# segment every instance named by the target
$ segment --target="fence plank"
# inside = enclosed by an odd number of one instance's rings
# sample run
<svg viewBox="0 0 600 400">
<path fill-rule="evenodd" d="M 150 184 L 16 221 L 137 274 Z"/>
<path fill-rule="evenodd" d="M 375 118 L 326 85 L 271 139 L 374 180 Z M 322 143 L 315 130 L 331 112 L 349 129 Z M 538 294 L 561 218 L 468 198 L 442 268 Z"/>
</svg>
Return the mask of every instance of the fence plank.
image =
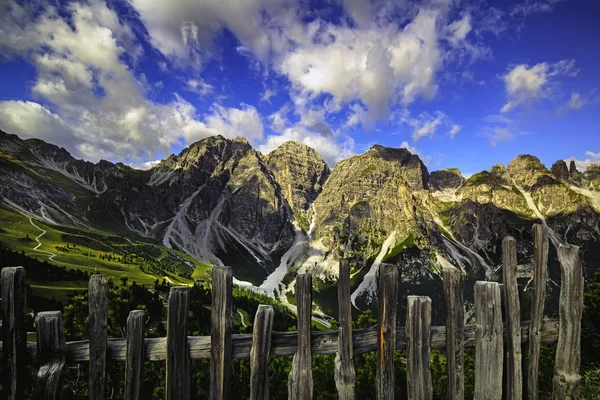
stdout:
<svg viewBox="0 0 600 400">
<path fill-rule="evenodd" d="M 396 266 L 391 264 L 381 264 L 379 268 L 378 281 L 379 318 L 378 327 L 378 356 L 376 374 L 376 391 L 378 400 L 393 400 L 395 395 L 394 391 L 395 387 L 394 383 L 394 356 L 396 340 L 396 317 L 398 290 L 398 270 Z"/>
<path fill-rule="evenodd" d="M 355 389 L 354 391 L 356 376 L 353 361 L 352 322 L 350 294 L 350 267 L 348 259 L 341 259 L 339 265 L 338 292 L 339 316 L 338 343 L 338 350 L 336 354 L 335 365 L 335 378 L 339 399 L 344 400 L 354 400 L 355 396 Z"/>
<path fill-rule="evenodd" d="M 499 284 L 494 282 L 487 282 L 477 281 L 475 285 L 475 308 L 477 323 L 474 398 L 480 400 L 502 400 L 502 395 L 503 334 L 502 325 L 501 298 Z"/>
<path fill-rule="evenodd" d="M 453 268 L 447 267 L 442 270 L 444 294 L 446 307 L 446 343 L 447 377 L 448 377 L 447 388 L 448 398 L 453 399 L 464 399 L 464 317 L 463 294 L 461 271 L 457 268 Z"/>
<path fill-rule="evenodd" d="M 533 229 L 534 255 L 533 288 L 533 296 L 531 308 L 531 319 L 529 327 L 529 356 L 528 379 L 528 396 L 530 400 L 538 400 L 539 391 L 538 386 L 539 360 L 542 336 L 542 328 L 544 308 L 545 295 L 548 273 L 547 265 L 549 245 L 548 228 L 540 224 L 534 224 Z"/>
<path fill-rule="evenodd" d="M 37 357 L 37 362 L 39 368 L 36 374 L 36 381 L 34 394 L 32 398 L 35 400 L 53 400 L 58 397 L 60 399 L 59 385 L 61 373 L 65 363 L 66 344 L 64 335 L 61 311 L 54 311 L 52 312 L 41 312 L 37 315 L 36 322 L 37 344 L 38 348 Z"/>
<path fill-rule="evenodd" d="M 267 305 L 259 305 L 254 321 L 252 339 L 252 348 L 250 354 L 250 400 L 269 400 L 269 381 L 268 368 L 271 346 L 271 338 L 274 315 L 274 311 L 272 307 Z"/>
<path fill-rule="evenodd" d="M 433 392 L 430 365 L 430 339 L 431 317 L 431 298 L 424 296 L 408 296 L 407 303 L 406 330 L 407 364 L 407 375 L 408 399 L 421 400 L 430 400 Z"/>
<path fill-rule="evenodd" d="M 27 348 L 25 323 L 26 297 L 26 289 L 25 282 L 26 272 L 23 267 L 4 267 L 1 272 L 0 281 L 2 304 L 2 349 L 3 353 L 2 362 L 3 369 L 2 380 L 3 398 L 9 400 L 22 399 L 24 395 L 24 386 L 26 370 L 26 354 Z"/>
<path fill-rule="evenodd" d="M 516 275 L 517 271 L 517 245 L 516 240 L 512 237 L 508 236 L 503 239 L 502 245 L 503 253 L 503 283 L 502 288 L 504 295 L 506 326 L 506 343 L 505 350 L 506 362 L 505 366 L 506 370 L 506 387 L 505 392 L 507 400 L 522 400 L 522 371 L 521 360 L 522 356 L 520 332 L 520 307 L 519 294 Z"/>
<path fill-rule="evenodd" d="M 88 292 L 89 316 L 90 341 L 89 354 L 89 398 L 93 400 L 105 400 L 105 380 L 106 360 L 107 338 L 106 327 L 107 329 L 107 285 L 105 276 L 100 274 L 95 274 L 90 277 Z"/>
<path fill-rule="evenodd" d="M 232 347 L 231 335 L 232 327 L 232 271 L 230 267 L 223 267 L 215 266 L 212 270 L 212 295 L 211 318 L 211 359 L 210 382 L 210 400 L 217 400 L 225 399 L 227 395 L 230 370 Z"/>
<path fill-rule="evenodd" d="M 312 276 L 307 273 L 297 274 L 296 281 L 297 325 L 298 348 L 293 358 L 292 368 L 288 380 L 288 396 L 290 400 L 301 400 L 312 399 L 313 393 L 311 338 L 312 291 Z"/>
<path fill-rule="evenodd" d="M 188 329 L 189 287 L 171 287 L 169 296 L 168 307 L 167 334 L 166 380 L 166 400 L 172 400 L 181 399 L 186 400 L 190 398 L 190 375 L 187 333 Z"/>
<path fill-rule="evenodd" d="M 139 399 L 141 378 L 145 356 L 144 355 L 144 326 L 145 312 L 142 310 L 132 310 L 129 314 L 127 321 L 127 345 L 126 354 L 125 381 L 124 400 L 135 400 Z"/>
<path fill-rule="evenodd" d="M 559 300 L 559 316 L 560 324 L 553 383 L 553 391 L 554 399 L 566 399 L 579 398 L 581 376 L 579 372 L 581 355 L 581 321 L 583 305 L 583 281 L 582 268 L 578 246 L 560 244 L 558 250 L 558 255 L 561 271 L 561 290 Z"/>
</svg>

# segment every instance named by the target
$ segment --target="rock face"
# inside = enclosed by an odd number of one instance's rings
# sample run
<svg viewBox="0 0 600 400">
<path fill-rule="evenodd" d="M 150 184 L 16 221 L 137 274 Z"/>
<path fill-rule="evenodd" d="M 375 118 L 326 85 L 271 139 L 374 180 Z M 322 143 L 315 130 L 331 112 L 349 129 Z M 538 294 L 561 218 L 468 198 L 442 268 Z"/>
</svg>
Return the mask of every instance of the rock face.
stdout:
<svg viewBox="0 0 600 400">
<path fill-rule="evenodd" d="M 254 150 L 244 138 L 228 139 L 218 136 L 206 138 L 171 156 L 146 172 L 105 161 L 95 164 L 75 159 L 65 150 L 39 140 L 23 140 L 0 131 L 0 200 L 2 206 L 48 223 L 113 231 L 125 235 L 138 235 L 172 248 L 177 248 L 206 263 L 232 265 L 236 277 L 286 299 L 285 292 L 293 289 L 295 274 L 300 270 L 311 270 L 319 287 L 315 297 L 319 302 L 335 289 L 339 257 L 351 257 L 354 304 L 368 303 L 375 295 L 377 266 L 383 261 L 400 265 L 403 285 L 418 285 L 436 280 L 433 276 L 443 265 L 452 264 L 462 269 L 473 279 L 495 279 L 501 259 L 501 241 L 506 234 L 517 237 L 521 256 L 531 254 L 531 224 L 538 222 L 550 227 L 553 244 L 565 242 L 580 245 L 591 266 L 600 261 L 600 255 L 593 245 L 599 240 L 600 190 L 600 167 L 591 164 L 584 173 L 560 160 L 549 171 L 534 155 L 520 155 L 507 165 L 496 165 L 465 180 L 456 168 L 429 173 L 420 158 L 406 150 L 375 145 L 365 153 L 339 162 L 332 171 L 315 150 L 296 142 L 288 142 L 266 156 Z M 336 308 L 325 301 L 319 304 L 328 312 Z"/>
<path fill-rule="evenodd" d="M 308 228 L 307 221 L 309 208 L 319 195 L 330 173 L 329 167 L 315 150 L 305 145 L 295 141 L 288 141 L 270 153 L 265 158 L 266 164 L 281 188 L 282 193 L 296 216 L 302 223 L 303 227 Z"/>
<path fill-rule="evenodd" d="M 461 174 L 460 170 L 456 168 L 450 168 L 442 170 L 436 171 L 431 172 L 429 179 L 430 186 L 434 190 L 457 189 L 465 182 L 465 178 Z"/>
</svg>

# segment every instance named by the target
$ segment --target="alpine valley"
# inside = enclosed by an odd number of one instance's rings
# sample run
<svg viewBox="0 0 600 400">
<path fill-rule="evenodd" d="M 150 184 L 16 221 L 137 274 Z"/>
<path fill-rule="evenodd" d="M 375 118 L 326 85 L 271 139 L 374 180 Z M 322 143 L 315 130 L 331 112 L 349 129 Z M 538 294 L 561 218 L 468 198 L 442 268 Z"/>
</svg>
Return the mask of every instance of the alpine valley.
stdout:
<svg viewBox="0 0 600 400">
<path fill-rule="evenodd" d="M 583 172 L 559 159 L 549 170 L 533 155 L 520 155 L 506 166 L 498 165 L 465 179 L 457 168 L 430 172 L 418 156 L 403 148 L 387 148 L 375 144 L 365 153 L 340 161 L 331 170 L 315 150 L 297 142 L 288 142 L 266 155 L 254 150 L 242 136 L 232 140 L 219 136 L 205 138 L 147 170 L 138 170 L 119 163 L 101 161 L 97 164 L 74 159 L 66 150 L 37 139 L 23 139 L 0 131 L 0 241 L 7 246 L 68 267 L 95 270 L 103 268 L 115 277 L 125 273 L 145 284 L 159 277 L 175 282 L 207 279 L 205 272 L 212 265 L 231 265 L 236 284 L 263 291 L 293 308 L 294 277 L 305 270 L 313 274 L 316 310 L 332 317 L 337 314 L 336 281 L 339 258 L 351 259 L 352 302 L 361 310 L 376 300 L 376 273 L 379 263 L 395 263 L 400 267 L 401 292 L 441 297 L 440 268 L 450 265 L 460 268 L 468 279 L 500 279 L 501 240 L 510 234 L 518 240 L 520 277 L 530 276 L 532 253 L 532 225 L 537 222 L 550 227 L 550 277 L 554 283 L 559 281 L 555 246 L 564 242 L 581 246 L 586 278 L 593 276 L 595 266 L 599 265 L 600 167 L 592 164 Z"/>
</svg>

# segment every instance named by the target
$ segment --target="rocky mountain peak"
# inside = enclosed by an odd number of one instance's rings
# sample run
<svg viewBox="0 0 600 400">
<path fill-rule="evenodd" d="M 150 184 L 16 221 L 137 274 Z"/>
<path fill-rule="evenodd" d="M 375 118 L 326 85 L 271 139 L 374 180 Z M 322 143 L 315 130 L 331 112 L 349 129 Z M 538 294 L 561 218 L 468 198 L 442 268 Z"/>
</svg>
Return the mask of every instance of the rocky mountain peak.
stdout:
<svg viewBox="0 0 600 400">
<path fill-rule="evenodd" d="M 534 156 L 525 154 L 527 155 L 520 155 L 510 162 L 507 169 L 510 176 L 516 184 L 527 189 L 531 188 L 539 182 L 543 177 L 547 177 L 551 178 L 551 174 L 538 158 Z"/>
<path fill-rule="evenodd" d="M 551 170 L 552 173 L 556 179 L 561 180 L 568 180 L 570 176 L 568 168 L 566 162 L 563 160 L 558 160 L 552 165 Z"/>
<path fill-rule="evenodd" d="M 436 190 L 452 189 L 456 189 L 464 183 L 465 179 L 462 175 L 459 169 L 455 168 L 447 168 L 447 169 L 435 171 L 431 172 L 429 178 L 429 182 L 431 189 Z"/>
</svg>

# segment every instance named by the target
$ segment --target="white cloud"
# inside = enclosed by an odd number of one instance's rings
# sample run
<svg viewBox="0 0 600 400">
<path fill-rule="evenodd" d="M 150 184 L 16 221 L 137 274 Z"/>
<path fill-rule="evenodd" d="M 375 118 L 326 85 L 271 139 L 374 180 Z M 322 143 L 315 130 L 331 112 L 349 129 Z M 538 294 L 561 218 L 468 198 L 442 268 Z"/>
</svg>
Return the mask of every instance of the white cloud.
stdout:
<svg viewBox="0 0 600 400">
<path fill-rule="evenodd" d="M 261 118 L 255 107 L 246 105 L 242 109 L 234 108 L 227 108 L 217 105 L 214 109 L 214 113 L 206 118 L 206 125 L 210 128 L 226 137 L 232 138 L 238 136 L 244 136 L 252 143 L 257 143 L 258 140 L 262 139 L 264 130 Z"/>
<path fill-rule="evenodd" d="M 525 64 L 517 65 L 511 68 L 503 77 L 509 100 L 502 108 L 501 112 L 505 113 L 521 105 L 550 97 L 550 85 L 555 77 L 562 76 L 576 76 L 579 71 L 575 66 L 575 61 L 565 59 L 553 64 L 541 63 L 535 65 L 531 67 Z"/>
<path fill-rule="evenodd" d="M 186 83 L 186 90 L 205 96 L 213 92 L 215 87 L 207 83 L 203 79 L 199 78 L 197 79 L 188 79 Z"/>
<path fill-rule="evenodd" d="M 581 171 L 585 171 L 590 164 L 600 165 L 600 152 L 585 151 L 585 158 L 581 159 L 574 157 L 570 157 L 564 160 L 568 163 L 571 161 L 575 161 L 577 169 Z"/>
<path fill-rule="evenodd" d="M 421 150 L 414 146 L 409 144 L 407 141 L 403 141 L 399 147 L 407 149 L 411 153 L 418 156 L 425 165 L 430 168 L 437 166 L 441 164 L 443 160 L 443 156 L 437 152 L 433 156 L 428 154 L 424 154 Z"/>
<path fill-rule="evenodd" d="M 494 126 L 490 127 L 486 127 L 478 134 L 487 138 L 489 142 L 492 147 L 496 147 L 499 143 L 512 140 L 516 135 L 514 131 L 510 128 L 505 126 Z"/>
<path fill-rule="evenodd" d="M 460 125 L 454 124 L 453 124 L 451 128 L 449 133 L 452 139 L 454 138 L 454 136 L 460 132 L 462 128 Z"/>
</svg>

